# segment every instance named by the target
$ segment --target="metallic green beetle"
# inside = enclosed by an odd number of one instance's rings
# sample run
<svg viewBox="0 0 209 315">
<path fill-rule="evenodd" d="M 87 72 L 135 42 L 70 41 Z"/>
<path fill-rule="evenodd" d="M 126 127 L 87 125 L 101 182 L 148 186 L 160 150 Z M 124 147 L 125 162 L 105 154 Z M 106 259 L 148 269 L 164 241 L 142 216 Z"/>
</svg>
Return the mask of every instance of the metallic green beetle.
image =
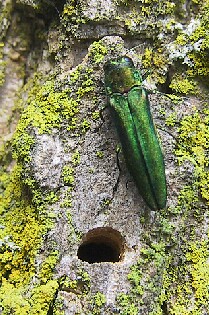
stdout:
<svg viewBox="0 0 209 315">
<path fill-rule="evenodd" d="M 149 207 L 153 210 L 164 208 L 166 204 L 167 193 L 166 184 L 164 160 L 153 122 L 150 111 L 148 96 L 146 91 L 142 86 L 142 77 L 140 73 L 134 66 L 133 61 L 127 56 L 111 60 L 106 63 L 104 67 L 105 75 L 105 83 L 106 91 L 109 103 L 112 109 L 113 115 L 127 165 L 129 170 L 135 181 L 141 195 Z"/>
</svg>

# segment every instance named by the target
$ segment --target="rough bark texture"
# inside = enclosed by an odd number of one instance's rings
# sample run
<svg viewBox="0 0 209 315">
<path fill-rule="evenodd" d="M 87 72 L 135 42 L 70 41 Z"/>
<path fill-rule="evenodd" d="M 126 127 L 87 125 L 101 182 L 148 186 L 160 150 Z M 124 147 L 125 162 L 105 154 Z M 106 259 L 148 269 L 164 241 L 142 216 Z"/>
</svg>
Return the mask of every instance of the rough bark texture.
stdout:
<svg viewBox="0 0 209 315">
<path fill-rule="evenodd" d="M 209 264 L 208 239 L 209 175 L 208 171 L 209 115 L 208 103 L 209 51 L 209 1 L 89 0 L 15 0 L 2 0 L 0 4 L 0 172 L 1 262 L 0 314 L 34 315 L 86 314 L 159 315 L 209 315 Z M 149 93 L 152 114 L 161 143 L 165 161 L 168 195 L 166 208 L 155 212 L 148 209 L 126 167 L 110 111 L 106 103 L 103 66 L 108 59 L 124 55 L 130 56 L 143 74 L 150 71 L 144 83 Z"/>
</svg>

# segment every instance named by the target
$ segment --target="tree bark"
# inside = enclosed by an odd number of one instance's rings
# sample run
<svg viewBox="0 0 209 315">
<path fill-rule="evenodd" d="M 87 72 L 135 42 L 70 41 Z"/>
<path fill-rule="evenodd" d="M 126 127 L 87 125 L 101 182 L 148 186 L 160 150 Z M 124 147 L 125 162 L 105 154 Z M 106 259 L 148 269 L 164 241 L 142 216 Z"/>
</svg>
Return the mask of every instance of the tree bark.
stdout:
<svg viewBox="0 0 209 315">
<path fill-rule="evenodd" d="M 74 0 L 61 1 L 51 0 L 2 0 L 0 7 L 0 132 L 0 163 L 1 263 L 0 314 L 38 314 L 42 315 L 79 314 L 167 315 L 171 314 L 208 315 L 209 300 L 208 209 L 209 196 L 208 155 L 209 128 L 208 93 L 208 29 L 209 7 L 208 1 L 178 1 Z M 152 211 L 145 202 L 127 168 L 111 112 L 107 103 L 103 68 L 107 60 L 127 55 L 141 72 L 144 79 L 142 85 L 148 94 L 152 115 L 163 153 L 166 172 L 167 198 L 166 208 Z"/>
</svg>

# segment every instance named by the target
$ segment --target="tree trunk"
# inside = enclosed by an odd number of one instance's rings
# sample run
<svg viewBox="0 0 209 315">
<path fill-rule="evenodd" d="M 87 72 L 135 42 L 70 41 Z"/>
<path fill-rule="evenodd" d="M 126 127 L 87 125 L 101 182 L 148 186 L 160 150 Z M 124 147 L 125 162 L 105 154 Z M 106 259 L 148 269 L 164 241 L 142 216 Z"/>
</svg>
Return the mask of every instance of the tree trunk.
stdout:
<svg viewBox="0 0 209 315">
<path fill-rule="evenodd" d="M 208 145 L 209 141 L 208 78 L 209 74 L 208 51 L 209 2 L 194 1 L 90 0 L 13 0 L 2 0 L 0 4 L 0 149 L 0 163 L 1 263 L 0 314 L 35 315 L 103 314 L 142 315 L 208 315 L 209 303 L 208 205 L 209 201 Z M 132 158 L 131 148 L 122 150 L 110 104 L 107 99 L 103 68 L 107 61 L 119 58 L 126 56 L 132 59 L 136 69 L 140 69 L 143 79 L 141 88 L 148 94 L 153 120 L 162 151 L 165 165 L 167 200 L 165 209 L 151 210 L 145 196 L 147 188 L 134 181 L 124 158 L 127 154 Z M 154 172 L 155 168 L 144 166 L 147 172 Z M 149 155 L 154 156 L 153 148 L 149 146 Z M 127 93 L 119 95 L 126 101 Z"/>
</svg>

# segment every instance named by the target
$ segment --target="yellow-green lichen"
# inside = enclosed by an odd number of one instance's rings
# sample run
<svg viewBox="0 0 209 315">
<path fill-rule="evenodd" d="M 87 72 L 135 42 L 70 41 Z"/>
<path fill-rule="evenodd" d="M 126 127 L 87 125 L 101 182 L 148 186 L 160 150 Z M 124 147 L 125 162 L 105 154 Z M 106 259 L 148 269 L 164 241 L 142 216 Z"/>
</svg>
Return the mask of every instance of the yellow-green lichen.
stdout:
<svg viewBox="0 0 209 315">
<path fill-rule="evenodd" d="M 195 181 L 192 186 L 185 186 L 182 190 L 179 196 L 179 204 L 176 208 L 176 212 L 171 212 L 176 214 L 181 213 L 181 219 L 178 234 L 181 240 L 181 246 L 178 250 L 179 254 L 179 263 L 174 267 L 172 263 L 174 257 L 170 256 L 170 262 L 164 275 L 164 282 L 163 286 L 167 296 L 163 299 L 166 301 L 169 308 L 169 314 L 175 315 L 179 314 L 192 315 L 202 315 L 208 309 L 209 295 L 208 287 L 209 285 L 209 266 L 208 262 L 209 254 L 208 247 L 208 230 L 206 229 L 200 233 L 196 228 L 204 218 L 206 209 L 199 201 L 198 191 L 205 202 L 208 204 L 208 176 L 208 148 L 209 122 L 207 106 L 205 110 L 197 111 L 194 107 L 193 114 L 185 116 L 180 123 L 178 140 L 176 153 L 180 163 L 188 161 L 194 165 L 195 173 Z M 196 221 L 189 227 L 188 222 L 192 216 Z"/>
<path fill-rule="evenodd" d="M 209 161 L 208 156 L 209 130 L 209 112 L 206 106 L 206 109 L 203 109 L 202 113 L 196 110 L 195 109 L 192 115 L 185 116 L 181 121 L 179 129 L 178 144 L 176 151 L 179 163 L 181 163 L 186 160 L 188 160 L 195 166 L 196 183 L 202 196 L 209 203 L 209 178 L 208 165 Z"/>
<path fill-rule="evenodd" d="M 156 32 L 160 32 L 161 28 L 163 31 L 165 23 L 161 22 L 159 18 L 163 16 L 168 19 L 176 10 L 177 4 L 171 1 L 165 1 L 153 0 L 155 1 L 143 0 L 128 1 L 126 0 L 115 0 L 116 4 L 120 6 L 125 6 L 125 10 L 123 10 L 127 13 L 117 18 L 124 22 L 128 30 L 132 35 L 138 33 L 146 31 L 147 38 L 155 37 Z"/>
<path fill-rule="evenodd" d="M 38 275 L 38 276 L 41 280 L 41 283 L 46 283 L 50 280 L 48 279 L 53 279 L 53 275 L 54 269 L 57 263 L 59 256 L 59 252 L 56 250 L 54 250 L 46 257 L 41 266 L 40 271 Z"/>
<path fill-rule="evenodd" d="M 4 1 L 4 3 L 1 2 L 0 5 L 0 42 L 5 37 L 7 30 L 10 24 L 11 15 L 13 7 L 13 1 L 11 0 L 7 0 L 9 1 Z"/>
<path fill-rule="evenodd" d="M 69 17 L 74 17 L 72 16 L 76 14 L 76 9 L 75 5 L 76 1 L 74 0 L 68 1 L 68 4 L 65 5 L 63 11 L 63 16 L 67 15 Z"/>
<path fill-rule="evenodd" d="M 201 78 L 203 84 L 208 85 L 204 78 L 208 76 L 209 72 L 208 54 L 207 52 L 209 45 L 208 28 L 209 6 L 209 2 L 205 0 L 202 4 L 198 3 L 198 13 L 190 21 L 187 25 L 178 28 L 176 39 L 168 45 L 170 57 L 170 59 L 180 61 L 182 66 L 187 77 L 179 80 L 179 77 L 174 83 L 174 87 L 177 83 L 177 91 L 184 89 L 183 93 L 189 93 L 194 91 L 193 84 L 194 80 L 198 79 L 196 85 Z M 180 81 L 178 85 L 178 81 Z"/>
<path fill-rule="evenodd" d="M 199 315 L 204 314 L 204 310 L 206 311 L 208 308 L 209 294 L 208 290 L 209 280 L 209 268 L 208 259 L 209 255 L 208 250 L 208 241 L 204 240 L 200 241 L 190 241 L 181 253 L 181 258 L 184 263 L 180 265 L 176 266 L 176 268 L 172 267 L 169 271 L 164 274 L 164 287 L 167 293 L 167 299 L 169 307 L 169 313 L 173 315 L 183 314 L 188 315 Z"/>
<path fill-rule="evenodd" d="M 66 212 L 66 214 L 67 218 L 69 227 L 69 233 L 68 235 L 69 239 L 69 243 L 71 243 L 71 244 L 75 242 L 76 243 L 80 241 L 82 236 L 81 232 L 78 231 L 73 224 L 73 221 L 71 213 L 68 209 Z"/>
<path fill-rule="evenodd" d="M 125 24 L 130 32 L 134 34 L 146 31 L 147 38 L 153 38 L 155 44 L 150 47 L 146 47 L 142 59 L 142 63 L 145 68 L 154 68 L 153 75 L 152 75 L 156 82 L 162 84 L 166 82 L 166 74 L 169 69 L 178 69 L 179 74 L 174 76 L 171 81 L 171 88 L 178 93 L 189 94 L 195 94 L 199 91 L 199 87 L 203 84 L 208 88 L 208 80 L 204 80 L 204 77 L 207 77 L 209 72 L 208 53 L 209 41 L 208 32 L 209 2 L 205 0 L 202 4 L 195 0 L 188 9 L 183 1 L 176 3 L 169 1 L 130 1 L 118 1 L 115 2 L 120 5 L 124 3 L 129 10 L 125 9 Z M 191 17 L 187 23 L 178 21 L 186 16 L 189 10 Z M 119 17 L 120 21 L 123 18 Z"/>
<path fill-rule="evenodd" d="M 30 310 L 30 304 L 28 300 L 24 298 L 24 288 L 22 287 L 17 287 L 5 279 L 3 277 L 0 292 L 0 304 L 2 308 L 2 315 L 16 314 L 17 315 L 24 315 L 29 314 Z"/>
<path fill-rule="evenodd" d="M 77 235 L 76 234 L 75 229 L 73 225 L 73 223 L 72 216 L 70 211 L 66 211 L 66 214 L 68 222 L 70 232 L 69 235 L 72 242 L 73 236 Z"/>
<path fill-rule="evenodd" d="M 73 0 L 69 0 L 64 6 L 61 18 L 61 21 L 67 31 L 74 35 L 76 37 L 78 36 L 77 32 L 80 24 L 84 24 L 86 23 L 86 19 L 85 18 L 81 16 L 81 9 L 77 1 Z"/>
<path fill-rule="evenodd" d="M 19 315 L 38 315 L 36 314 L 43 315 L 47 315 L 48 313 L 50 304 L 53 302 L 54 296 L 58 287 L 57 281 L 53 280 L 48 281 L 47 283 L 39 286 L 33 289 L 30 293 L 30 298 L 27 299 L 25 293 L 22 288 L 16 287 L 3 279 L 2 285 L 0 293 L 0 297 L 2 308 L 2 315 L 8 315 L 12 314 Z"/>
<path fill-rule="evenodd" d="M 158 50 L 153 50 L 153 48 L 148 48 L 148 46 L 145 50 L 143 55 L 142 56 L 142 63 L 143 67 L 148 69 L 148 70 L 152 69 L 152 73 L 151 74 L 154 80 L 159 83 L 161 84 L 165 83 L 166 77 L 165 75 L 167 70 L 167 61 L 168 63 L 167 57 L 164 51 L 164 49 L 160 48 L 156 49 Z"/>
<path fill-rule="evenodd" d="M 203 218 L 200 213 L 206 210 L 197 207 L 201 207 L 196 189 L 198 187 L 191 187 L 183 188 L 179 197 L 179 202 L 174 210 L 168 209 L 158 214 L 156 227 L 152 226 L 152 234 L 155 235 L 154 241 L 151 241 L 152 237 L 149 230 L 148 234 L 144 233 L 145 240 L 148 244 L 140 250 L 140 257 L 137 264 L 132 266 L 128 277 L 132 287 L 130 291 L 126 294 L 119 294 L 117 299 L 121 314 L 127 315 L 139 313 L 145 304 L 149 315 L 163 315 L 165 310 L 168 314 L 177 315 L 183 314 L 192 315 L 202 315 L 207 310 L 209 298 L 209 293 L 208 289 L 209 281 L 209 266 L 208 233 L 207 229 L 201 232 L 195 228 Z M 174 216 L 178 216 L 178 226 L 172 223 L 171 212 Z M 192 225 L 187 225 L 192 215 L 195 220 Z M 149 306 L 146 302 L 149 296 Z"/>
<path fill-rule="evenodd" d="M 65 192 L 63 201 L 61 202 L 60 206 L 64 208 L 68 208 L 72 206 L 72 187 L 69 187 L 66 192 Z"/>
<path fill-rule="evenodd" d="M 50 274 L 43 276 L 45 284 L 38 288 L 34 288 L 29 297 L 28 293 L 30 282 L 36 272 L 35 262 L 35 258 L 42 243 L 42 238 L 47 232 L 51 228 L 52 224 L 50 217 L 43 209 L 43 203 L 34 204 L 28 194 L 25 186 L 22 181 L 22 168 L 17 165 L 9 176 L 2 175 L 0 180 L 5 182 L 4 188 L 0 195 L 1 253 L 1 266 L 0 268 L 2 285 L 0 291 L 0 303 L 3 315 L 8 315 L 12 313 L 19 314 L 46 314 L 50 303 L 53 297 L 54 291 L 57 285 L 56 282 L 48 282 Z M 49 265 L 49 259 L 42 267 Z M 43 302 L 41 305 L 39 302 Z"/>
<path fill-rule="evenodd" d="M 43 261 L 39 272 L 36 270 L 35 259 L 42 242 L 43 237 L 53 225 L 55 214 L 46 209 L 46 206 L 58 201 L 57 195 L 52 191 L 42 192 L 37 186 L 36 181 L 24 171 L 27 163 L 31 161 L 30 152 L 35 140 L 29 130 L 32 126 L 40 133 L 51 132 L 52 128 L 61 126 L 62 121 L 67 122 L 70 126 L 78 111 L 77 107 L 78 103 L 73 99 L 68 96 L 68 92 L 60 92 L 56 90 L 53 81 L 47 81 L 42 86 L 40 77 L 36 76 L 33 80 L 29 82 L 25 89 L 28 93 L 28 97 L 24 105 L 25 109 L 23 113 L 15 134 L 13 145 L 15 150 L 14 157 L 18 160 L 18 164 L 14 169 L 11 175 L 4 172 L 0 174 L 2 182 L 0 192 L 1 234 L 1 268 L 2 286 L 0 292 L 0 304 L 4 315 L 13 313 L 17 314 L 47 314 L 56 293 L 58 286 L 58 282 L 52 279 L 53 269 L 57 261 L 58 253 L 54 251 Z M 38 283 L 32 286 L 30 282 L 35 273 L 37 275 Z M 78 155 L 74 155 L 74 162 L 78 164 Z"/>
<path fill-rule="evenodd" d="M 66 185 L 68 185 L 72 186 L 74 183 L 74 169 L 71 167 L 67 165 L 66 164 L 63 168 L 62 173 L 63 180 Z"/>
<path fill-rule="evenodd" d="M 175 76 L 172 80 L 169 86 L 172 90 L 178 93 L 185 94 L 191 94 L 195 95 L 199 93 L 198 87 L 196 82 L 190 78 L 191 79 L 186 78 L 182 78 L 179 76 Z"/>
<path fill-rule="evenodd" d="M 91 95 L 91 102 L 94 103 L 96 102 L 95 93 L 94 93 L 96 86 L 95 87 L 95 82 L 93 74 L 93 69 L 89 67 L 85 67 L 82 65 L 78 65 L 71 73 L 70 71 L 69 79 L 70 85 L 73 87 L 68 91 L 72 93 L 74 90 L 75 100 L 79 105 L 81 103 L 84 98 L 85 98 L 89 99 Z"/>
<path fill-rule="evenodd" d="M 102 158 L 104 157 L 104 152 L 100 151 L 97 151 L 96 154 L 97 157 Z"/>
<path fill-rule="evenodd" d="M 78 104 L 76 100 L 69 97 L 67 91 L 61 92 L 55 90 L 55 84 L 53 80 L 48 81 L 46 80 L 43 85 L 39 81 L 37 77 L 35 77 L 32 83 L 32 87 L 29 91 L 27 101 L 26 108 L 22 115 L 21 120 L 16 131 L 20 132 L 24 131 L 27 127 L 31 125 L 37 128 L 40 134 L 47 132 L 51 132 L 52 128 L 59 127 L 63 119 L 69 120 L 69 125 L 71 120 L 78 111 Z M 27 87 L 24 88 L 27 89 Z"/>
<path fill-rule="evenodd" d="M 3 59 L 3 51 L 4 43 L 0 42 L 0 85 L 1 87 L 4 83 L 5 79 L 5 71 L 6 63 Z"/>
<path fill-rule="evenodd" d="M 49 308 L 54 299 L 54 297 L 59 286 L 57 280 L 50 280 L 45 284 L 43 284 L 39 285 L 32 290 L 30 300 L 31 307 L 30 310 L 30 314 L 33 315 L 37 315 L 35 314 L 42 315 L 47 315 L 49 310 Z"/>
<path fill-rule="evenodd" d="M 88 130 L 90 129 L 91 125 L 91 123 L 86 119 L 84 119 L 81 124 L 82 130 L 83 134 L 84 133 Z"/>
<path fill-rule="evenodd" d="M 171 127 L 175 126 L 175 125 L 177 121 L 177 116 L 175 111 L 174 113 L 173 113 L 166 117 L 165 122 L 165 123 L 167 126 L 171 126 Z"/>
<path fill-rule="evenodd" d="M 138 307 L 135 304 L 132 300 L 131 296 L 127 294 L 122 293 L 118 295 L 117 300 L 118 303 L 121 309 L 120 312 L 121 315 L 138 315 L 139 313 Z"/>
<path fill-rule="evenodd" d="M 92 113 L 92 119 L 95 120 L 99 119 L 100 117 L 100 112 L 98 111 L 96 111 Z"/>
<path fill-rule="evenodd" d="M 98 292 L 92 297 L 91 304 L 92 315 L 102 315 L 103 313 L 102 307 L 104 306 L 106 302 L 106 298 L 105 295 L 100 292 Z"/>
<path fill-rule="evenodd" d="M 89 51 L 89 55 L 92 59 L 95 64 L 99 63 L 104 59 L 105 55 L 107 55 L 108 50 L 106 46 L 101 42 L 103 41 L 95 41 L 90 47 Z"/>
<path fill-rule="evenodd" d="M 89 293 L 90 285 L 90 277 L 88 273 L 85 270 L 79 269 L 77 272 L 76 278 L 73 280 L 68 277 L 65 277 L 61 282 L 61 286 L 62 290 L 69 292 L 72 292 L 79 295 L 86 295 Z"/>
<path fill-rule="evenodd" d="M 67 121 L 68 124 L 71 129 L 75 127 L 76 121 L 76 115 L 78 112 L 78 102 L 74 99 L 69 97 L 67 91 L 61 92 L 55 90 L 55 86 L 53 80 L 47 81 L 43 84 L 41 84 L 39 76 L 35 76 L 33 80 L 29 82 L 25 89 L 26 91 L 29 90 L 26 104 L 22 105 L 22 106 L 26 107 L 23 112 L 15 134 L 13 143 L 14 151 L 14 158 L 26 162 L 30 161 L 31 158 L 29 154 L 35 138 L 28 132 L 29 127 L 34 127 L 38 130 L 39 134 L 51 132 L 53 128 L 59 128 L 63 120 Z"/>
<path fill-rule="evenodd" d="M 77 94 L 79 99 L 83 97 L 86 94 L 91 93 L 89 92 L 94 91 L 95 88 L 93 79 L 89 76 L 88 71 L 86 75 L 84 78 L 83 82 L 81 82 L 81 86 L 79 86 L 78 90 L 77 88 L 76 94 Z"/>
<path fill-rule="evenodd" d="M 126 315 L 134 314 L 139 314 L 145 304 L 148 314 L 162 314 L 161 304 L 162 304 L 161 298 L 162 282 L 162 274 L 164 267 L 166 264 L 166 256 L 165 249 L 166 247 L 164 241 L 158 242 L 156 241 L 148 245 L 141 249 L 140 257 L 137 263 L 130 268 L 130 272 L 128 278 L 131 284 L 131 290 L 126 294 L 119 294 L 117 299 L 120 309 L 121 314 Z M 146 303 L 147 298 L 149 295 L 149 304 Z"/>
<path fill-rule="evenodd" d="M 34 256 L 40 243 L 40 237 L 46 227 L 37 220 L 36 210 L 30 203 L 26 196 L 22 195 L 24 191 L 21 179 L 21 169 L 17 166 L 14 170 L 9 182 L 0 198 L 1 225 L 5 227 L 1 231 L 1 238 L 3 239 L 9 235 L 11 240 L 16 246 L 15 251 L 11 250 L 8 246 L 3 244 L 2 262 L 1 269 L 1 276 L 5 277 L 14 283 L 18 282 L 23 283 L 32 275 L 34 270 L 33 263 Z"/>
<path fill-rule="evenodd" d="M 79 165 L 80 161 L 80 155 L 78 150 L 76 150 L 72 155 L 72 162 L 74 166 L 75 166 Z"/>
</svg>

